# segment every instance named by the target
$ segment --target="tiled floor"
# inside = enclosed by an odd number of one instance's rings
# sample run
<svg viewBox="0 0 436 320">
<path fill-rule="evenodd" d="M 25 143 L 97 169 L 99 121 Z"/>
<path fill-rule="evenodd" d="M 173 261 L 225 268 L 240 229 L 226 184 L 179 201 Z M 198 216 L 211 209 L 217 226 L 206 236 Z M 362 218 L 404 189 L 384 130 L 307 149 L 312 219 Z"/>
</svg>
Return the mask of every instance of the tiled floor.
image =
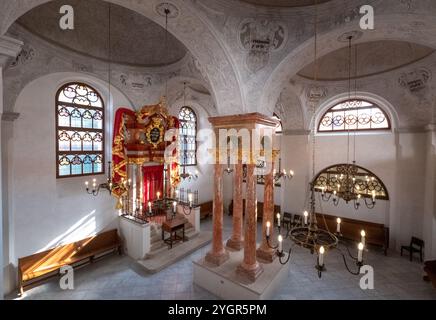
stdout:
<svg viewBox="0 0 436 320">
<path fill-rule="evenodd" d="M 305 299 L 326 299 L 330 300 L 357 299 L 429 299 L 436 300 L 436 289 L 422 280 L 422 265 L 417 262 L 411 262 L 405 257 L 401 257 L 395 252 L 386 257 L 375 249 L 370 250 L 366 255 L 366 263 L 374 268 L 375 290 L 361 290 L 359 284 L 360 276 L 353 276 L 347 272 L 340 256 L 336 253 L 330 251 L 326 258 L 327 272 L 319 279 L 314 268 L 315 257 L 305 250 L 296 248 L 291 259 L 288 281 L 283 286 L 276 295 L 276 299 L 294 300 Z M 75 289 L 71 291 L 61 291 L 58 281 L 54 280 L 41 286 L 28 291 L 23 299 L 47 299 L 51 300 L 80 299 L 163 299 L 168 300 L 175 299 L 188 300 L 217 299 L 214 295 L 192 284 L 193 272 L 192 261 L 204 256 L 211 246 L 206 246 L 184 259 L 157 274 L 146 274 L 136 262 L 126 256 L 122 257 L 116 256 L 110 257 L 76 271 L 75 276 Z M 226 216 L 225 227 L 225 240 L 231 233 L 231 219 Z M 211 220 L 202 223 L 203 230 L 211 230 Z M 10 295 L 9 299 L 16 299 L 17 295 Z"/>
</svg>

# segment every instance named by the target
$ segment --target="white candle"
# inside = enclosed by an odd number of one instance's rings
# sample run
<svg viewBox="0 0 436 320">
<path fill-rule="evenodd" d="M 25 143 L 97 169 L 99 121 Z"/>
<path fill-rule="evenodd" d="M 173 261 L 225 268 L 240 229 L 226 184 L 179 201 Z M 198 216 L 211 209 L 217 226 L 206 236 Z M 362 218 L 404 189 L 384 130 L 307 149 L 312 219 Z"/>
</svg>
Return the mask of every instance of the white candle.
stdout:
<svg viewBox="0 0 436 320">
<path fill-rule="evenodd" d="M 337 233 L 341 233 L 340 232 L 341 218 L 337 218 Z"/>
<path fill-rule="evenodd" d="M 191 193 L 188 194 L 189 205 L 192 206 L 193 198 L 193 194 Z"/>
<path fill-rule="evenodd" d="M 320 267 L 321 265 L 321 268 L 324 264 L 324 256 L 325 250 L 323 246 L 321 246 L 319 250 L 319 259 L 318 261 Z"/>
<path fill-rule="evenodd" d="M 177 203 L 175 200 L 173 203 L 173 213 L 176 213 L 177 209 Z"/>
<path fill-rule="evenodd" d="M 363 260 L 363 251 L 364 245 L 361 243 L 359 243 L 358 248 L 358 262 L 362 262 Z"/>
<path fill-rule="evenodd" d="M 292 170 L 290 170 L 290 176 L 293 177 L 294 175 L 294 171 Z"/>
<path fill-rule="evenodd" d="M 282 235 L 279 235 L 278 238 L 278 250 L 280 253 L 283 252 L 283 245 L 282 243 L 283 239 Z"/>
<path fill-rule="evenodd" d="M 372 199 L 374 203 L 376 199 L 376 193 L 374 189 L 372 192 Z"/>
<path fill-rule="evenodd" d="M 365 242 L 366 233 L 363 229 L 361 232 L 361 242 L 364 247 L 366 243 Z"/>
<path fill-rule="evenodd" d="M 325 187 L 321 187 L 322 195 L 326 194 L 325 193 Z"/>
<path fill-rule="evenodd" d="M 277 213 L 276 217 L 277 217 L 278 228 L 279 226 L 280 228 L 281 223 L 280 218 L 281 218 L 280 213 Z"/>
<path fill-rule="evenodd" d="M 175 197 L 178 201 L 179 199 L 179 190 L 175 190 Z"/>
<path fill-rule="evenodd" d="M 270 235 L 270 231 L 271 223 L 268 221 L 267 220 L 266 227 L 266 236 L 269 237 Z"/>
<path fill-rule="evenodd" d="M 160 192 L 157 192 L 157 198 L 159 201 L 160 196 Z"/>
<path fill-rule="evenodd" d="M 150 201 L 148 203 L 148 207 L 149 213 L 152 213 L 152 205 Z"/>
<path fill-rule="evenodd" d="M 85 183 L 86 188 L 88 188 L 89 184 L 89 182 L 87 180 Z"/>
<path fill-rule="evenodd" d="M 307 211 L 304 211 L 303 216 L 304 214 L 304 224 L 307 225 L 308 223 L 308 217 L 309 215 Z"/>
</svg>

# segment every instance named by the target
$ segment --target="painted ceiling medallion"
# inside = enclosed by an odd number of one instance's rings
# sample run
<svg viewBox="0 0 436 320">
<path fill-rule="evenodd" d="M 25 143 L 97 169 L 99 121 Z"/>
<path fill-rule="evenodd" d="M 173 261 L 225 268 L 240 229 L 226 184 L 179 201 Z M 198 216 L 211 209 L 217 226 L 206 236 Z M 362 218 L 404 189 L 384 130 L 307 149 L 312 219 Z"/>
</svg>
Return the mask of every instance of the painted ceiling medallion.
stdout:
<svg viewBox="0 0 436 320">
<path fill-rule="evenodd" d="M 347 32 L 343 34 L 339 37 L 338 36 L 338 41 L 341 42 L 346 42 L 348 43 L 350 37 L 352 37 L 353 41 L 355 41 L 359 39 L 363 36 L 363 32 L 356 30 L 348 32 Z"/>
<path fill-rule="evenodd" d="M 166 10 L 169 10 L 168 18 L 177 18 L 179 15 L 179 9 L 173 4 L 168 2 L 165 2 L 158 4 L 155 9 L 157 13 L 161 16 L 166 17 Z"/>
</svg>

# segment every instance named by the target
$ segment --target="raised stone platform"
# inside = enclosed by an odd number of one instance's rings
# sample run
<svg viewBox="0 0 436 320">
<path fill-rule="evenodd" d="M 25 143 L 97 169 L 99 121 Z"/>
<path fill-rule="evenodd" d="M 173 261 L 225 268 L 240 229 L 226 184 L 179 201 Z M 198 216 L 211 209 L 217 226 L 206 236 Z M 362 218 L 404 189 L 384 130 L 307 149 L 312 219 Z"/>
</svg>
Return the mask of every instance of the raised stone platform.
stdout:
<svg viewBox="0 0 436 320">
<path fill-rule="evenodd" d="M 180 243 L 176 243 L 169 251 L 166 246 L 159 254 L 149 258 L 142 260 L 138 260 L 138 264 L 144 268 L 150 273 L 156 273 L 180 260 L 194 252 L 200 248 L 207 245 L 211 242 L 212 234 L 211 232 L 200 232 L 196 237 L 186 242 Z"/>
<path fill-rule="evenodd" d="M 289 264 L 282 266 L 277 258 L 272 264 L 261 264 L 263 272 L 253 284 L 245 278 L 238 275 L 236 271 L 243 258 L 243 251 L 237 252 L 229 252 L 230 255 L 229 260 L 220 266 L 216 267 L 206 262 L 204 258 L 193 262 L 194 267 L 193 276 L 195 284 L 209 291 L 224 300 L 266 300 L 271 299 L 279 287 L 281 282 L 286 281 L 289 269 Z"/>
</svg>

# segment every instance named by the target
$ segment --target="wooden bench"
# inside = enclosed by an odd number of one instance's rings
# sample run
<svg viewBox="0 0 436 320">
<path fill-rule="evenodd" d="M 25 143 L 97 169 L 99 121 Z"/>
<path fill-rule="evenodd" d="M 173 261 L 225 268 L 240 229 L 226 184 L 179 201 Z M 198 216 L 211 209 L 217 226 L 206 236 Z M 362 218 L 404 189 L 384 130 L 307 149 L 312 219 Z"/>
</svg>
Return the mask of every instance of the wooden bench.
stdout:
<svg viewBox="0 0 436 320">
<path fill-rule="evenodd" d="M 213 213 L 213 201 L 210 201 L 200 204 L 200 219 L 204 219 L 212 215 Z"/>
<path fill-rule="evenodd" d="M 257 205 L 257 218 L 258 220 L 262 220 L 263 216 L 263 212 L 264 206 L 263 202 L 259 202 L 258 200 Z M 275 217 L 276 213 L 280 213 L 281 212 L 281 208 L 278 204 L 274 206 L 274 210 L 273 215 L 275 220 L 276 219 Z M 233 199 L 230 204 L 228 209 L 229 211 L 229 215 L 233 215 Z M 245 207 L 246 207 L 245 203 L 245 199 L 243 199 L 243 215 L 245 215 Z"/>
<path fill-rule="evenodd" d="M 428 281 L 431 281 L 434 288 L 436 288 L 436 260 L 432 261 L 426 261 L 424 264 L 424 270 L 427 274 L 427 277 Z"/>
<path fill-rule="evenodd" d="M 385 255 L 387 255 L 387 250 L 389 247 L 389 228 L 384 226 L 386 225 L 352 219 L 340 217 L 341 219 L 341 233 L 343 238 L 358 242 L 362 239 L 360 234 L 361 230 L 365 230 L 366 236 L 366 244 L 373 245 L 381 247 L 383 250 Z M 324 214 L 326 223 L 328 227 L 329 231 L 335 233 L 337 226 L 337 220 L 338 216 L 328 215 Z M 321 214 L 317 214 L 318 227 L 322 229 L 326 229 L 324 222 L 323 215 Z"/>
<path fill-rule="evenodd" d="M 108 254 L 117 251 L 120 255 L 122 252 L 122 243 L 116 229 L 114 229 L 89 238 L 84 239 L 80 241 L 64 245 L 42 252 L 18 259 L 18 266 L 19 287 L 21 295 L 26 290 L 31 288 L 50 278 L 59 276 L 61 267 L 69 265 L 74 268 L 76 268 L 92 262 Z"/>
</svg>

